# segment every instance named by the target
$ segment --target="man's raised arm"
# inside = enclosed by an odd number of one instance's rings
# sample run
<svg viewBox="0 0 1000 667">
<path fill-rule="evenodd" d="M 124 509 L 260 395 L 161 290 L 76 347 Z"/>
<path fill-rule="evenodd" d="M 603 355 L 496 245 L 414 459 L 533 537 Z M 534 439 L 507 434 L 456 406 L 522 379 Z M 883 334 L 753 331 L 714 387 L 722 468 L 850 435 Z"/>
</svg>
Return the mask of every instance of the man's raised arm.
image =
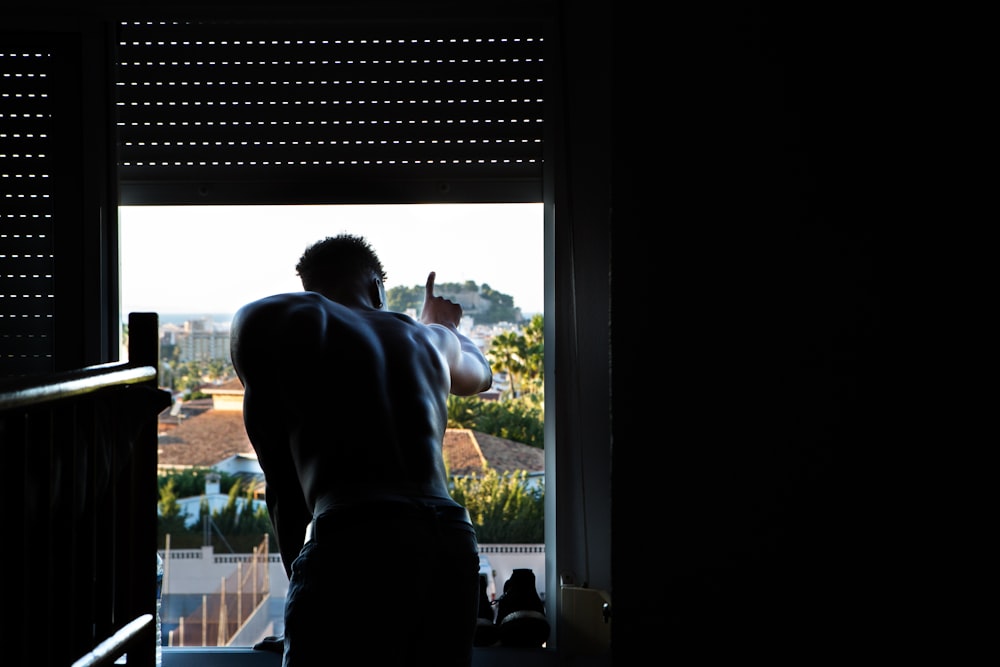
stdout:
<svg viewBox="0 0 1000 667">
<path fill-rule="evenodd" d="M 431 328 L 438 346 L 448 363 L 451 376 L 451 393 L 457 395 L 473 395 L 489 389 L 492 384 L 492 372 L 489 363 L 474 342 L 459 331 L 458 326 L 461 320 L 462 310 L 460 305 L 433 294 L 436 273 L 432 271 L 427 278 L 425 299 L 419 320 Z"/>
</svg>

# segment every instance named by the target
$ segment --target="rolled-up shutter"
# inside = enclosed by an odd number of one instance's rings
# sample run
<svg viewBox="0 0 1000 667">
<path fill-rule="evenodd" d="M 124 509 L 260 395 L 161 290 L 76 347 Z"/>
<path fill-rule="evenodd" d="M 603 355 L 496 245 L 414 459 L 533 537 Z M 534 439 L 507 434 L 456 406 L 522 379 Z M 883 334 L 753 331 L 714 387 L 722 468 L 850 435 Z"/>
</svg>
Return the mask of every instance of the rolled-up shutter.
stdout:
<svg viewBox="0 0 1000 667">
<path fill-rule="evenodd" d="M 37 23 L 0 22 L 0 378 L 38 375 L 106 362 L 116 348 L 118 319 L 116 304 L 117 263 L 108 256 L 114 241 L 108 228 L 117 198 L 112 182 L 111 121 L 106 82 L 111 63 L 107 59 L 108 34 L 97 22 L 60 22 L 54 18 Z"/>
<path fill-rule="evenodd" d="M 74 28 L 48 31 L 60 18 L 0 25 L 0 168 L 0 377 L 27 375 L 78 367 L 115 358 L 116 205 L 494 202 L 543 201 L 543 134 L 551 97 L 554 3 L 542 1 L 526 13 L 474 17 L 430 16 L 414 4 L 407 16 L 370 14 L 342 19 L 296 17 L 293 9 L 282 20 L 249 18 L 197 20 L 121 20 L 70 22 Z"/>
<path fill-rule="evenodd" d="M 54 251 L 56 216 L 57 159 L 61 138 L 56 130 L 61 108 L 67 108 L 55 74 L 66 65 L 61 54 L 43 39 L 15 41 L 8 36 L 0 50 L 0 215 L 0 376 L 29 375 L 53 370 L 53 351 L 55 300 Z"/>
<path fill-rule="evenodd" d="M 118 31 L 116 98 L 122 204 L 253 203 L 416 203 L 420 202 L 541 201 L 547 34 L 545 21 L 380 21 L 216 21 L 122 22 Z"/>
</svg>

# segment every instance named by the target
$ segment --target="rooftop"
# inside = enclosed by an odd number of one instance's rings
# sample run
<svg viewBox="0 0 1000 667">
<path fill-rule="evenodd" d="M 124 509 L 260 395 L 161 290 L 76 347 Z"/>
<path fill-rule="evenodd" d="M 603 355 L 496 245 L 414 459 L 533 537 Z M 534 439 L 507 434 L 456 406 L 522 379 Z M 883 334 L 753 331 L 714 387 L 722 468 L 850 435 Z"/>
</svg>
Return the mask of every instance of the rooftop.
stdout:
<svg viewBox="0 0 1000 667">
<path fill-rule="evenodd" d="M 224 460 L 241 454 L 257 458 L 244 426 L 242 412 L 238 410 L 215 410 L 212 398 L 183 401 L 179 410 L 168 408 L 161 413 L 159 419 L 158 463 L 163 467 L 212 467 Z M 532 474 L 544 472 L 544 450 L 535 447 L 469 429 L 447 429 L 444 439 L 444 455 L 451 475 L 463 476 L 478 473 L 486 465 L 500 473 L 525 470 Z M 219 389 L 232 389 L 222 384 Z"/>
</svg>

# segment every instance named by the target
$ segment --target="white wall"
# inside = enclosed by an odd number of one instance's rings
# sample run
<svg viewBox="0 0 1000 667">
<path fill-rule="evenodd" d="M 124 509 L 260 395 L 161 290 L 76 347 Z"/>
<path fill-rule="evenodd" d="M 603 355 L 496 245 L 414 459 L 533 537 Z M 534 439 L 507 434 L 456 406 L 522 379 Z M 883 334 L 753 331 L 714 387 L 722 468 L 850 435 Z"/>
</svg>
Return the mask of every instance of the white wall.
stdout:
<svg viewBox="0 0 1000 667">
<path fill-rule="evenodd" d="M 200 549 L 171 549 L 168 559 L 162 550 L 160 555 L 165 557 L 165 567 L 163 587 L 163 594 L 203 594 L 217 592 L 221 586 L 221 581 L 233 573 L 239 564 L 249 567 L 253 554 L 215 554 L 213 547 L 207 546 Z M 272 596 L 284 597 L 287 590 L 287 578 L 279 555 L 272 553 L 269 557 L 268 571 Z"/>
<path fill-rule="evenodd" d="M 252 554 L 215 554 L 213 547 L 208 546 L 198 549 L 172 549 L 167 559 L 165 552 L 160 553 L 165 557 L 164 594 L 200 594 L 217 592 L 221 585 L 221 581 L 233 573 L 240 562 L 247 568 L 252 558 Z M 537 590 L 544 600 L 545 584 L 545 548 L 543 544 L 504 544 L 500 545 L 480 544 L 480 553 L 488 558 L 494 573 L 499 596 L 504 583 L 516 568 L 529 568 L 535 573 Z M 279 554 L 273 553 L 269 555 L 269 572 L 271 596 L 284 598 L 288 583 Z"/>
<path fill-rule="evenodd" d="M 214 593 L 220 590 L 222 581 L 231 575 L 242 562 L 244 568 L 251 566 L 252 554 L 215 554 L 212 545 L 197 549 L 171 549 L 170 554 L 160 551 L 165 561 L 163 595 L 197 595 Z M 535 573 L 537 593 L 545 600 L 545 548 L 543 544 L 504 544 L 500 545 L 480 544 L 480 555 L 488 559 L 494 574 L 497 598 L 502 594 L 504 584 L 516 568 L 529 568 Z M 267 636 L 283 634 L 283 608 L 288 582 L 279 554 L 268 554 L 268 568 L 270 600 L 253 618 L 243 632 L 233 638 L 233 646 L 250 646 Z M 165 615 L 177 606 L 165 601 Z M 170 645 L 171 638 L 164 640 Z"/>
</svg>

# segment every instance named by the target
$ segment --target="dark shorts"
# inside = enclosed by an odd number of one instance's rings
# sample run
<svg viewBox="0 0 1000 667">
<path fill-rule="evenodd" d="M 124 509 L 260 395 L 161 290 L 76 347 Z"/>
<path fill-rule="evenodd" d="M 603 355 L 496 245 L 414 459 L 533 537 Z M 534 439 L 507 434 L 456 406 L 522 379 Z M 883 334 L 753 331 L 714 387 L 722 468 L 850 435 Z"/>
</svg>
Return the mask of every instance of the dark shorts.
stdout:
<svg viewBox="0 0 1000 667">
<path fill-rule="evenodd" d="M 362 655 L 361 664 L 380 666 L 432 665 L 464 667 L 470 666 L 479 599 L 477 538 L 464 508 L 392 501 L 334 507 L 314 519 L 311 536 L 294 562 L 285 605 L 285 640 L 284 667 L 304 667 L 322 664 L 348 664 Z"/>
</svg>

